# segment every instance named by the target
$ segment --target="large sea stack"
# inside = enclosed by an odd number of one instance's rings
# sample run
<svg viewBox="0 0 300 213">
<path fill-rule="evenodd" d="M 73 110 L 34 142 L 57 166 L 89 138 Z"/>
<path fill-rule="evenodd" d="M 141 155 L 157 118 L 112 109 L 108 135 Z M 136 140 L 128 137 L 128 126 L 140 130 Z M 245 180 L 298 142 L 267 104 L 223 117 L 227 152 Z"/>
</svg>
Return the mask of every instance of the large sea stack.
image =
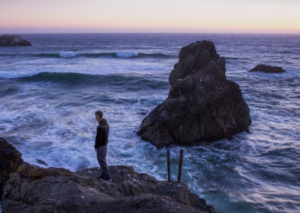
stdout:
<svg viewBox="0 0 300 213">
<path fill-rule="evenodd" d="M 213 41 L 206 41 L 196 42 L 182 48 L 179 54 L 179 61 L 174 67 L 169 76 L 169 82 L 171 86 L 167 99 L 153 110 L 143 121 L 137 134 L 154 145 L 158 148 L 171 144 L 188 145 L 192 145 L 199 144 L 205 141 L 212 141 L 224 138 L 230 138 L 234 135 L 248 129 L 251 123 L 250 112 L 247 104 L 244 100 L 238 84 L 227 79 L 225 73 L 225 59 L 217 54 Z"/>
<path fill-rule="evenodd" d="M 7 34 L 0 36 L 0 46 L 32 46 L 32 44 L 31 43 L 20 36 L 18 35 L 5 35 Z"/>
</svg>

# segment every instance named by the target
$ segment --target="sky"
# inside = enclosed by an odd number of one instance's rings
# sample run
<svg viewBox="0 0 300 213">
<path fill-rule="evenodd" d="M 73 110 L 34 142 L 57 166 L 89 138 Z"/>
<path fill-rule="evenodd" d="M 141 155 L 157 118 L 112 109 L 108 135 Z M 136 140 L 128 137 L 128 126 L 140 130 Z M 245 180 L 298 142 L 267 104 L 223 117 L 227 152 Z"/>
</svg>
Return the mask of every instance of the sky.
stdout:
<svg viewBox="0 0 300 213">
<path fill-rule="evenodd" d="M 0 34 L 9 33 L 123 33 L 277 33 L 300 34 L 300 0 L 0 0 Z"/>
</svg>

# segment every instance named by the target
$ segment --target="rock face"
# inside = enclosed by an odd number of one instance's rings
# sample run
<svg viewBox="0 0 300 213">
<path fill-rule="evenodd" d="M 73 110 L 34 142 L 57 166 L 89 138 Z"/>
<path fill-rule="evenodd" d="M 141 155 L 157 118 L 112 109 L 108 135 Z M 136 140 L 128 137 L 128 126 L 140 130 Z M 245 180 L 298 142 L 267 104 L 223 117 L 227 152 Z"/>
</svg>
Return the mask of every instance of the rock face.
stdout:
<svg viewBox="0 0 300 213">
<path fill-rule="evenodd" d="M 133 168 L 128 166 L 111 166 L 110 168 L 113 178 L 113 182 L 111 183 L 95 179 L 100 173 L 99 168 L 92 168 L 76 172 L 72 172 L 62 168 L 42 168 L 38 166 L 23 162 L 19 167 L 16 172 L 10 173 L 10 177 L 5 186 L 3 192 L 3 213 L 11 213 L 20 212 L 24 213 L 53 212 L 61 213 L 74 212 L 72 213 L 90 212 L 121 213 L 128 212 L 151 213 L 158 212 L 162 213 L 169 212 L 200 213 L 214 213 L 213 207 L 206 204 L 205 200 L 192 193 L 185 184 L 181 183 L 158 181 L 152 177 L 145 174 L 134 172 Z"/>
<path fill-rule="evenodd" d="M 32 44 L 31 43 L 20 36 L 16 35 L 4 35 L 0 36 L 0 46 L 32 46 Z"/>
<path fill-rule="evenodd" d="M 0 197 L 2 197 L 3 191 L 3 187 L 8 179 L 9 179 L 9 173 L 14 172 L 16 171 L 19 166 L 23 161 L 21 157 L 22 155 L 16 148 L 7 142 L 4 138 L 0 138 Z"/>
<path fill-rule="evenodd" d="M 198 144 L 204 141 L 211 141 L 229 137 L 248 129 L 251 123 L 249 108 L 243 98 L 239 85 L 226 79 L 225 72 L 225 59 L 217 54 L 213 42 L 209 41 L 198 41 L 182 48 L 179 55 L 179 61 L 174 67 L 169 76 L 169 82 L 171 86 L 168 97 L 163 103 L 155 108 L 143 121 L 137 134 L 142 136 L 142 138 L 149 141 L 159 148 L 170 144 L 193 145 Z"/>
<path fill-rule="evenodd" d="M 257 66 L 250 70 L 249 72 L 256 72 L 258 71 L 266 73 L 279 73 L 286 72 L 282 67 L 278 67 L 266 65 L 257 65 Z"/>
</svg>

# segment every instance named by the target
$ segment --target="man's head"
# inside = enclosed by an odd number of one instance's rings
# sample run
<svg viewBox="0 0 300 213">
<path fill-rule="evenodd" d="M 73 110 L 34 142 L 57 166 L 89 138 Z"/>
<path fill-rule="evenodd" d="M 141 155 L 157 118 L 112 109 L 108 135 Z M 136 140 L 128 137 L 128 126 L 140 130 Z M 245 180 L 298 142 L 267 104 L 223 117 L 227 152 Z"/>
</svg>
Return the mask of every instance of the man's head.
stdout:
<svg viewBox="0 0 300 213">
<path fill-rule="evenodd" d="M 102 120 L 103 118 L 103 112 L 101 111 L 96 111 L 95 113 L 95 117 L 98 122 Z"/>
</svg>

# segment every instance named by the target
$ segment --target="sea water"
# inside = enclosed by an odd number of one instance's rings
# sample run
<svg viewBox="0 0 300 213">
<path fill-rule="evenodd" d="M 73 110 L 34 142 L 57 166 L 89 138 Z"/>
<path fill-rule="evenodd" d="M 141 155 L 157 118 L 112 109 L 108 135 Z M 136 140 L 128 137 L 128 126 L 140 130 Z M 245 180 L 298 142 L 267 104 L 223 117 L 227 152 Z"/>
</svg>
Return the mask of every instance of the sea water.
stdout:
<svg viewBox="0 0 300 213">
<path fill-rule="evenodd" d="M 192 147 L 171 147 L 171 168 L 173 181 L 177 178 L 179 151 L 184 148 L 184 155 L 182 181 L 186 183 L 194 193 L 202 197 L 220 213 L 261 212 L 300 212 L 300 133 L 300 36 L 294 35 L 167 34 L 65 34 L 27 35 L 22 36 L 32 42 L 33 47 L 0 47 L 0 136 L 5 138 L 21 152 L 25 161 L 37 164 L 36 159 L 42 159 L 51 166 L 68 168 L 73 171 L 98 166 L 93 146 L 97 123 L 94 117 L 95 110 L 102 110 L 110 125 L 109 149 L 107 159 L 109 165 L 131 165 L 136 171 L 147 173 L 160 180 L 167 180 L 166 149 L 158 150 L 148 142 L 143 141 L 136 133 L 144 117 L 167 97 L 170 86 L 168 82 L 168 75 L 177 61 L 180 48 L 192 42 L 205 39 L 213 41 L 219 54 L 226 58 L 227 77 L 240 85 L 243 95 L 250 108 L 252 120 L 249 134 L 244 132 L 233 137 L 231 141 L 227 139 Z M 283 67 L 288 72 L 279 74 L 248 73 L 256 64 L 266 64 Z"/>
</svg>

